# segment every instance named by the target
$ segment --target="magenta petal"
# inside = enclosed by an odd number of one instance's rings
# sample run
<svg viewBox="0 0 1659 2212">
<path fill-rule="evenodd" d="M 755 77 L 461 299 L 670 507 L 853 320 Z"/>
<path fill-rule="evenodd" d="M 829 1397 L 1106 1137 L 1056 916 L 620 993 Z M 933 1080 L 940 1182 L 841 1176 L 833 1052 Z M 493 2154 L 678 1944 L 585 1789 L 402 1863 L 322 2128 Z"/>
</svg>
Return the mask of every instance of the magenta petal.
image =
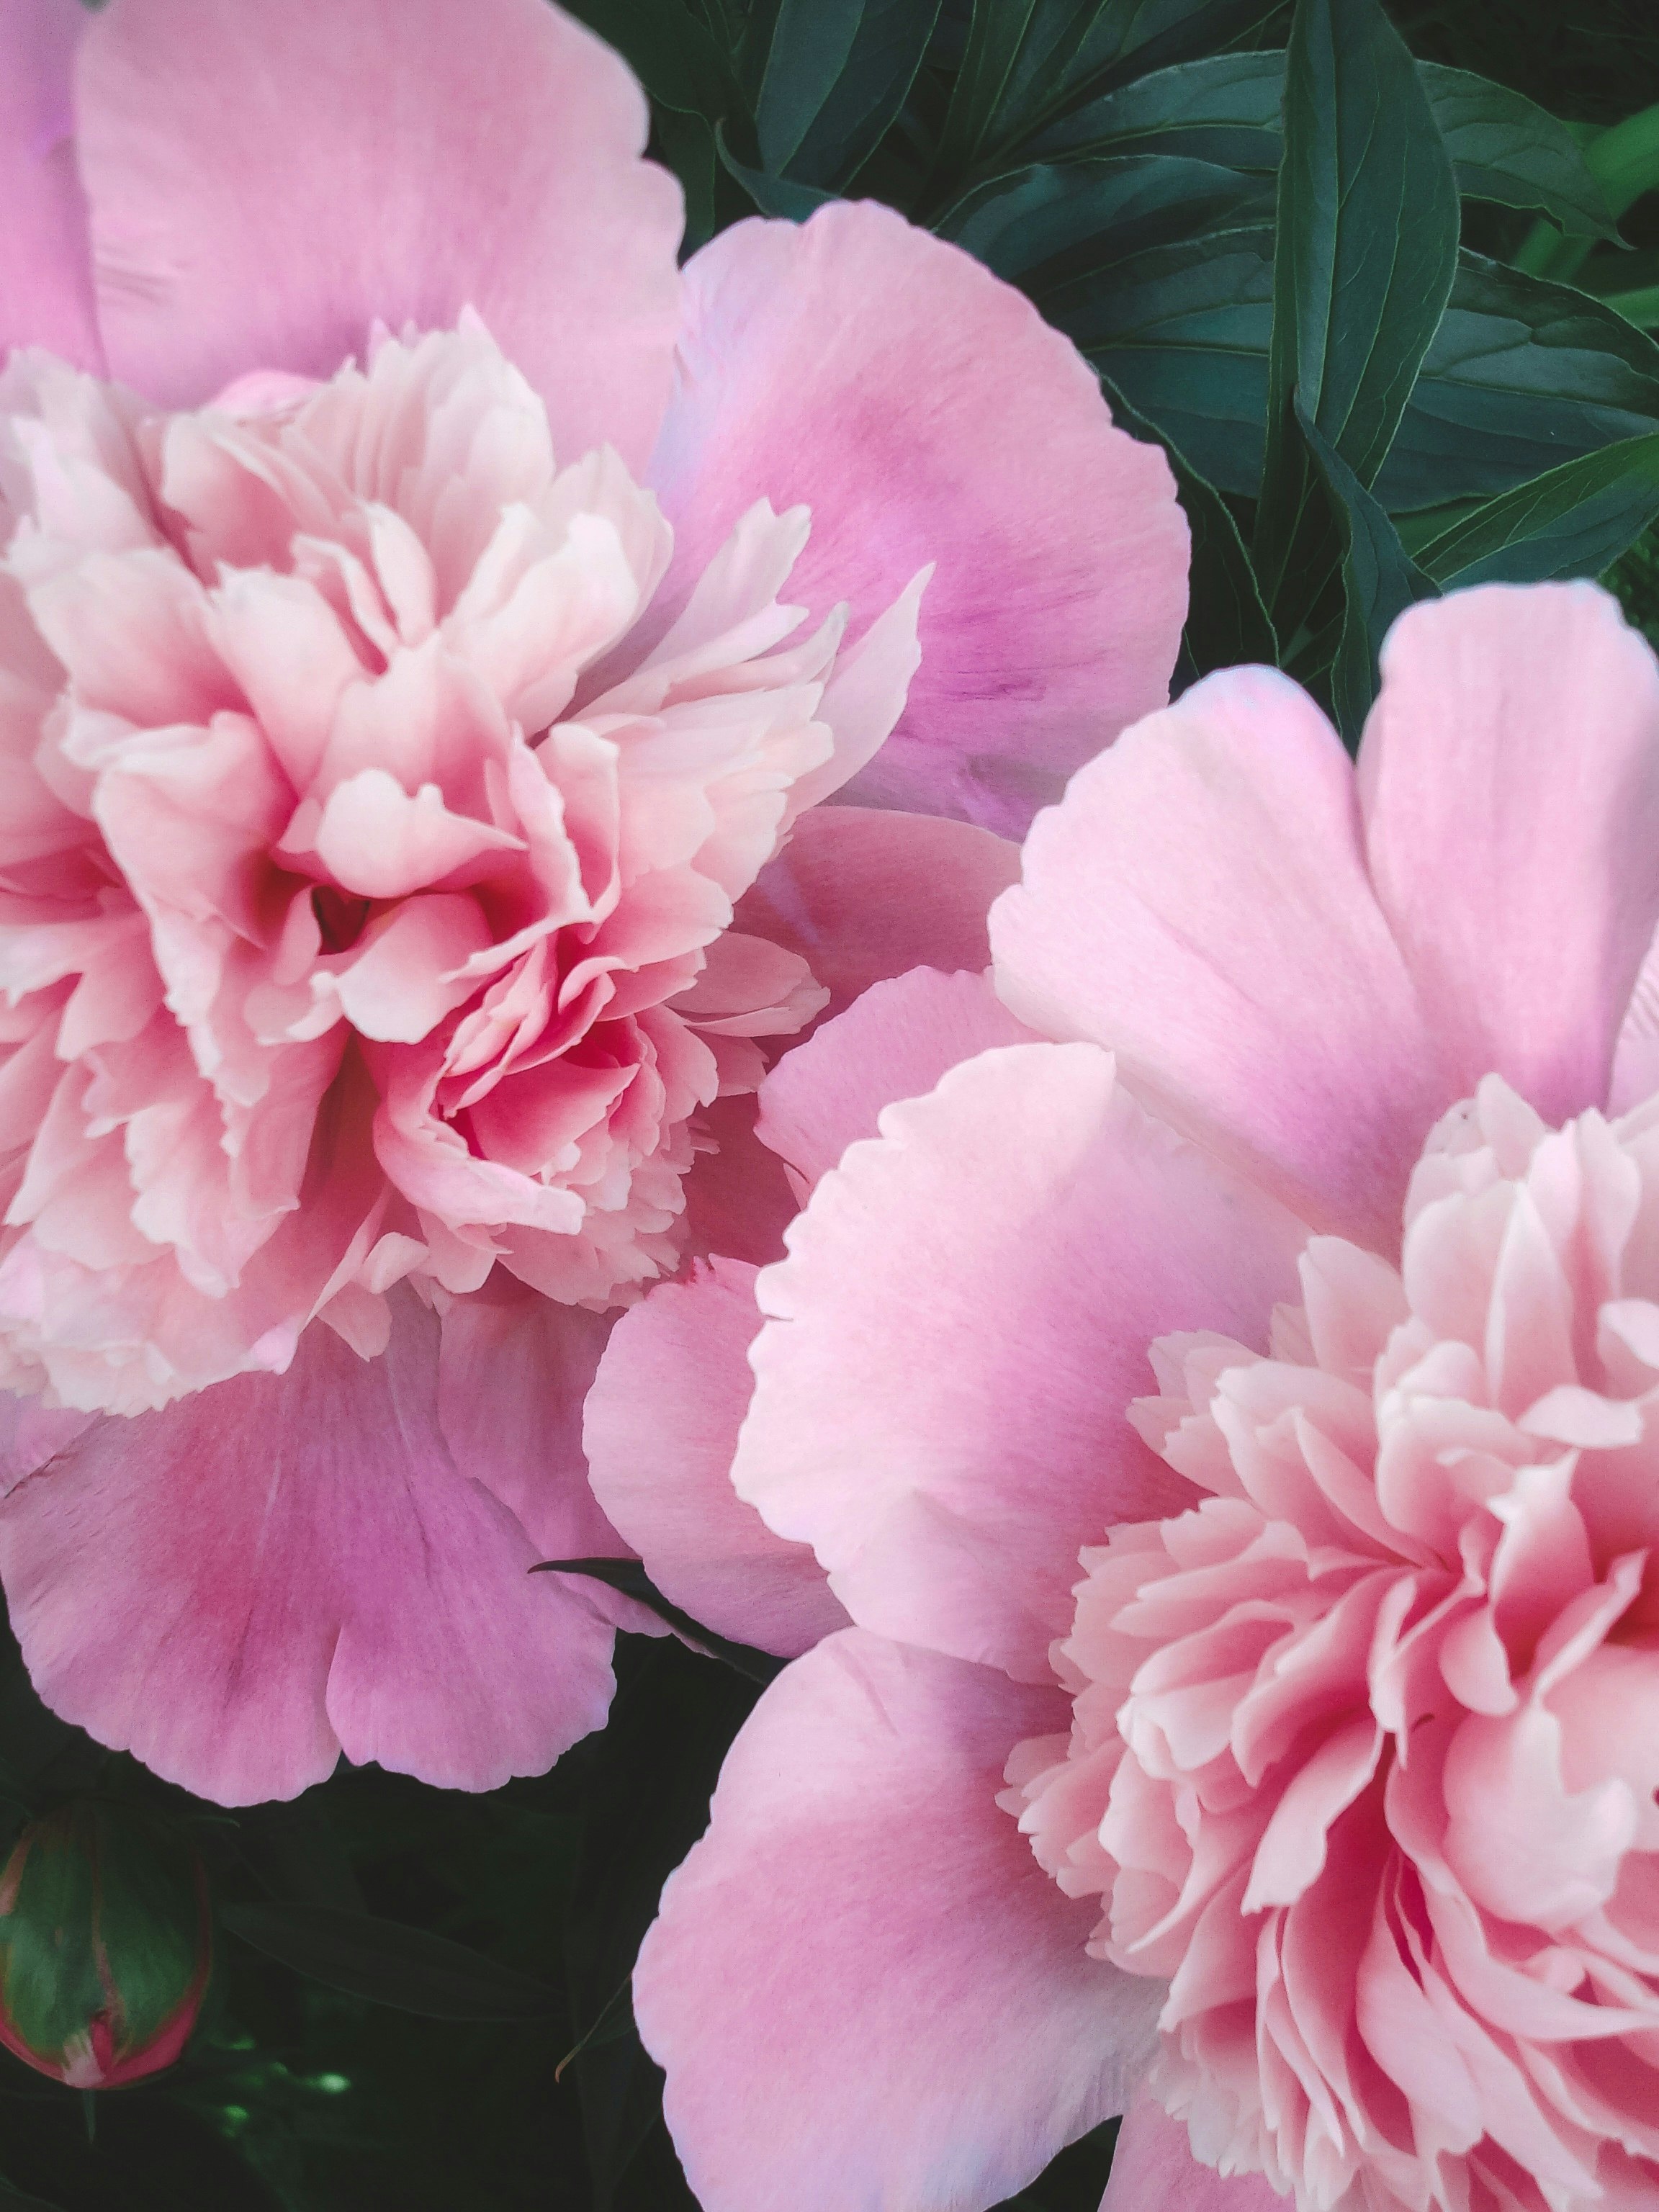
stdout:
<svg viewBox="0 0 1659 2212">
<path fill-rule="evenodd" d="M 637 1550 L 652 1580 L 665 1596 L 714 1632 L 769 1651 L 794 1656 L 847 1622 L 810 1548 L 779 1539 L 732 1489 L 729 1470 L 753 1381 L 745 1355 L 762 1320 L 754 1296 L 755 1267 L 719 1257 L 687 1280 L 659 1287 L 617 1322 L 586 1404 L 585 1433 L 594 1493 L 622 1535 Z"/>
<path fill-rule="evenodd" d="M 544 0 L 289 0 L 273 9 L 224 0 L 117 0 L 86 37 L 78 80 L 81 162 L 91 204 L 101 322 L 112 373 L 162 404 L 198 404 L 239 376 L 264 368 L 324 377 L 366 347 L 373 325 L 447 327 L 471 305 L 547 402 L 561 460 L 609 441 L 634 465 L 649 451 L 669 389 L 678 299 L 679 191 L 665 173 L 639 161 L 647 131 L 644 97 L 615 53 Z"/>
<path fill-rule="evenodd" d="M 1122 1975 L 1085 1953 L 1093 1914 L 1049 1882 L 996 1796 L 1014 1743 L 1066 1724 L 1063 1698 L 852 1629 L 833 1637 L 791 1666 L 763 1697 L 726 1759 L 708 1834 L 670 1881 L 635 1975 L 635 2008 L 645 2045 L 667 2073 L 664 2110 L 691 2186 L 706 2212 L 975 2212 L 1024 2185 L 1060 2147 L 1118 2109 L 1149 2048 L 1161 1987 Z"/>
<path fill-rule="evenodd" d="M 1352 771 L 1335 733 L 1305 693 L 1275 672 L 1247 667 L 1206 678 L 1078 775 L 1060 805 L 1040 817 L 1025 845 L 1024 884 L 999 900 L 990 921 L 999 990 L 1018 1014 L 1048 1036 L 1094 1038 L 1116 1053 L 1125 1079 L 1178 1124 L 1249 1165 L 1316 1224 L 1396 1248 L 1403 1189 L 1428 1128 L 1456 1096 L 1366 872 Z"/>
<path fill-rule="evenodd" d="M 1212 1329 L 1249 1341 L 1264 1340 L 1271 1306 L 1294 1292 L 1304 1227 L 1269 1196 L 1149 1118 L 1115 1082 L 1110 1057 L 1089 1044 L 1033 1044 L 989 1051 L 950 1073 L 932 1096 L 890 1107 L 879 1140 L 853 1146 L 789 1232 L 789 1257 L 761 1276 L 758 1298 L 771 1319 L 750 1355 L 758 1382 L 732 1473 L 737 1488 L 781 1535 L 811 1543 L 849 1613 L 864 1626 L 1037 1680 L 1050 1680 L 1049 1644 L 1071 1625 L 1079 1552 L 1119 1522 L 1180 1509 L 1191 1492 L 1130 1430 L 1125 1408 L 1152 1387 L 1151 1343 L 1171 1330 Z"/>
<path fill-rule="evenodd" d="M 872 202 L 824 207 L 804 225 L 753 221 L 733 225 L 690 260 L 681 375 L 651 473 L 677 531 L 682 574 L 694 576 L 751 501 L 810 505 L 813 533 L 789 588 L 820 616 L 844 599 L 856 635 L 928 564 L 936 564 L 921 608 L 921 664 L 896 732 L 843 796 L 973 820 L 1015 836 L 1076 766 L 1165 697 L 1186 608 L 1187 534 L 1164 454 L 1114 428 L 1093 373 L 1023 297 L 966 255 Z"/>
<path fill-rule="evenodd" d="M 809 810 L 796 823 L 785 849 L 765 867 L 738 907 L 735 927 L 770 939 L 805 957 L 817 981 L 830 991 L 830 1010 L 837 1012 L 872 984 L 922 965 L 945 970 L 984 969 L 990 960 L 987 921 L 990 904 L 1019 877 L 1019 849 L 1007 840 L 961 822 L 893 811 L 823 805 Z"/>
<path fill-rule="evenodd" d="M 12 346 L 40 345 L 83 368 L 102 369 L 103 357 L 94 313 L 87 212 L 73 155 L 70 80 L 76 46 L 91 18 L 77 0 L 8 0 L 0 15 L 0 362 Z"/>
<path fill-rule="evenodd" d="M 1550 1121 L 1606 1103 L 1614 1044 L 1659 913 L 1659 663 L 1608 594 L 1586 583 L 1472 589 L 1407 613 L 1383 647 L 1382 689 L 1362 744 L 1360 775 L 1372 877 L 1431 1018 L 1458 1071 L 1452 1096 L 1471 1091 L 1483 1074 L 1499 1073 Z"/>
<path fill-rule="evenodd" d="M 557 1578 L 529 1575 L 537 1547 L 499 1499 L 458 1473 L 437 1423 L 438 1323 L 406 1293 L 396 1294 L 389 1350 L 364 1363 L 324 1326 L 313 1325 L 287 1375 L 240 1376 L 153 1413 L 100 1419 L 0 1506 L 0 1565 L 15 1628 L 36 1687 L 57 1712 L 198 1793 L 229 1804 L 293 1795 L 329 1773 L 340 1751 L 452 1787 L 491 1788 L 516 1773 L 538 1772 L 604 1720 L 611 1691 L 610 1625 Z"/>
<path fill-rule="evenodd" d="M 1141 2086 L 1124 2118 L 1117 2138 L 1110 2175 L 1100 2212 L 1284 2212 L 1285 2201 L 1261 2173 L 1225 2178 L 1194 2157 L 1186 2127 L 1170 2117 L 1147 2087 Z"/>
</svg>

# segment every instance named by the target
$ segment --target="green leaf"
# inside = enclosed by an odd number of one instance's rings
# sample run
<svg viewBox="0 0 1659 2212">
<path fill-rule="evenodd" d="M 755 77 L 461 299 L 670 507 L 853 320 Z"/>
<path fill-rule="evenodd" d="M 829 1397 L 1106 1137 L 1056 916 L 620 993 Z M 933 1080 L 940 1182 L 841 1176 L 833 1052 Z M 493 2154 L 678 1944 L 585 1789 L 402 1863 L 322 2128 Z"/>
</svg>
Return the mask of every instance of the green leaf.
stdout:
<svg viewBox="0 0 1659 2212">
<path fill-rule="evenodd" d="M 708 29 L 678 0 L 566 0 L 569 11 L 621 52 L 639 77 L 653 103 L 678 112 L 700 114 L 710 122 L 742 106 L 729 64 Z"/>
<path fill-rule="evenodd" d="M 681 183 L 685 197 L 685 230 L 681 250 L 685 256 L 695 252 L 712 236 L 716 227 L 715 187 L 717 154 L 713 127 L 703 116 L 659 106 L 653 119 L 653 151 L 671 167 Z"/>
<path fill-rule="evenodd" d="M 1214 229 L 1262 211 L 1265 183 L 1206 161 L 1145 153 L 1119 159 L 1036 165 L 980 187 L 960 202 L 939 229 L 1006 280 L 1024 283 L 1034 298 L 1085 271 L 1106 267 L 1170 239 Z"/>
<path fill-rule="evenodd" d="M 1277 664 L 1278 643 L 1236 521 L 1218 494 L 1166 440 L 1159 441 L 1149 424 L 1117 392 L 1107 387 L 1113 414 L 1120 425 L 1146 441 L 1162 443 L 1173 471 L 1191 534 L 1188 611 L 1172 688 L 1176 693 L 1216 668 L 1247 663 Z"/>
<path fill-rule="evenodd" d="M 836 195 L 815 186 L 756 170 L 738 161 L 732 153 L 722 123 L 715 127 L 715 140 L 720 158 L 726 171 L 740 184 L 763 214 L 804 222 L 817 208 L 830 203 Z"/>
<path fill-rule="evenodd" d="M 1134 151 L 1183 155 L 1261 174 L 1276 172 L 1282 151 L 1281 120 L 1284 53 L 1278 49 L 1206 57 L 1151 73 L 1073 110 L 1029 140 L 1023 150 L 1038 159 Z"/>
<path fill-rule="evenodd" d="M 1559 464 L 1659 426 L 1659 345 L 1601 301 L 1466 252 L 1462 255 L 1449 302 L 1375 489 L 1387 510 L 1396 514 L 1509 491 Z M 1260 482 L 1271 315 L 1273 232 L 1249 226 L 1138 254 L 1103 275 L 1042 293 L 1039 302 L 1112 384 L 1222 492 L 1249 496 Z"/>
<path fill-rule="evenodd" d="M 1605 304 L 1567 286 L 1554 284 L 1467 252 L 1462 257 L 1450 304 L 1427 355 L 1410 410 L 1375 489 L 1389 511 L 1407 510 L 1510 490 L 1564 461 L 1659 426 L 1659 344 Z"/>
<path fill-rule="evenodd" d="M 1212 485 L 1231 493 L 1254 496 L 1261 477 L 1273 290 L 1273 231 L 1249 225 L 1152 249 L 1094 276 L 1043 290 L 1038 301 L 1048 318 L 1068 334 L 1099 371 Z"/>
<path fill-rule="evenodd" d="M 1619 233 L 1605 194 L 1567 126 L 1521 94 L 1473 73 L 1422 61 L 1417 65 L 1463 197 L 1545 211 L 1566 233 L 1616 240 Z"/>
<path fill-rule="evenodd" d="M 851 46 L 810 125 L 783 166 L 793 179 L 820 186 L 847 185 L 870 156 L 902 110 L 933 31 L 940 0 L 866 0 Z M 815 11 L 823 0 L 807 0 Z"/>
<path fill-rule="evenodd" d="M 1273 11 L 1271 0 L 975 0 L 968 42 L 945 120 L 940 166 L 959 175 L 1045 126 L 1058 116 L 1117 83 L 1210 52 L 1246 33 Z"/>
<path fill-rule="evenodd" d="M 18 2189 L 0 2176 L 0 2212 L 62 2212 L 62 2208 L 44 2199 Z"/>
<path fill-rule="evenodd" d="M 1418 563 L 1437 584 L 1466 586 L 1486 581 L 1529 582 L 1564 577 L 1599 575 L 1659 517 L 1659 431 L 1617 443 L 1565 464 L 1474 509 L 1418 550 Z"/>
<path fill-rule="evenodd" d="M 1421 599 L 1437 596 L 1437 586 L 1409 557 L 1387 514 L 1336 448 L 1324 437 L 1298 400 L 1293 403 L 1293 421 L 1307 443 L 1318 477 L 1334 510 L 1342 545 L 1341 572 L 1345 611 L 1330 684 L 1336 725 L 1351 749 L 1355 749 L 1377 689 L 1377 656 L 1387 631 L 1404 609 Z"/>
<path fill-rule="evenodd" d="M 328 1905 L 289 1903 L 231 1905 L 221 1909 L 224 1924 L 252 1947 L 308 1978 L 346 1994 L 428 2018 L 460 2021 L 530 2020 L 550 2016 L 561 2010 L 561 1996 L 550 1988 L 459 1942 L 401 1923 Z"/>
<path fill-rule="evenodd" d="M 801 147 L 825 106 L 851 56 L 865 9 L 864 0 L 781 0 L 757 108 L 756 122 L 763 168 L 773 175 L 781 174 Z"/>
<path fill-rule="evenodd" d="M 1457 267 L 1459 204 L 1449 160 L 1411 56 L 1376 0 L 1298 0 L 1285 61 L 1285 153 L 1279 173 L 1278 233 L 1262 491 L 1252 556 L 1280 635 L 1292 631 L 1313 607 L 1335 554 L 1329 525 L 1291 410 L 1297 404 L 1362 486 L 1370 487 L 1385 459 L 1449 297 Z"/>
</svg>

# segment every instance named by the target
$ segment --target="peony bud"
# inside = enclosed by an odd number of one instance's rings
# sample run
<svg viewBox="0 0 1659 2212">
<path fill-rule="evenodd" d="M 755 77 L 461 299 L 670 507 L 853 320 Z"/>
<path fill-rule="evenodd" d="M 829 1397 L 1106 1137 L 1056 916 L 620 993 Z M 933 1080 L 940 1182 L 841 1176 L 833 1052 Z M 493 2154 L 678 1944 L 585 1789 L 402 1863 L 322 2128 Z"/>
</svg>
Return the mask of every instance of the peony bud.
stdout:
<svg viewBox="0 0 1659 2212">
<path fill-rule="evenodd" d="M 141 2079 L 172 2063 L 180 2055 L 199 2013 L 211 1972 L 211 1939 L 206 1887 L 199 1860 L 190 1845 L 132 1808 L 83 1801 L 70 1803 L 25 1828 L 0 1876 L 0 2042 L 34 2069 L 78 2088 L 109 2088 Z"/>
</svg>

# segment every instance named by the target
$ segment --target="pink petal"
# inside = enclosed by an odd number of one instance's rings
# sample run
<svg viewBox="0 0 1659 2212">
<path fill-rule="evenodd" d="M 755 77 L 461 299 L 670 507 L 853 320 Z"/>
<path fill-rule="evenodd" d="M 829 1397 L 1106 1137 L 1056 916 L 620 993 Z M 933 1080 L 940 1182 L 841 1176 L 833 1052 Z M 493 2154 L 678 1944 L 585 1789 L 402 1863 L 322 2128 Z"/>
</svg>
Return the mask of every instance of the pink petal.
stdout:
<svg viewBox="0 0 1659 2212">
<path fill-rule="evenodd" d="M 1048 1882 L 996 1796 L 1014 1742 L 1065 1723 L 1062 1699 L 852 1629 L 833 1637 L 790 1668 L 765 1694 L 726 1760 L 707 1836 L 670 1881 L 635 1974 L 635 2008 L 646 2046 L 668 2073 L 664 2110 L 690 2185 L 706 2212 L 975 2212 L 1022 2186 L 1059 2148 L 1112 2112 L 1144 2058 L 1160 1992 L 1085 1955 L 1091 1915 Z"/>
<path fill-rule="evenodd" d="M 1039 819 L 1025 847 L 1024 884 L 1000 899 L 990 923 L 999 989 L 1015 1012 L 1048 1036 L 1092 1037 L 1117 1052 L 1124 1077 L 1180 1125 L 1253 1167 L 1317 1225 L 1355 1233 L 1385 1251 L 1397 1248 L 1403 1190 L 1427 1129 L 1456 1096 L 1366 874 L 1352 770 L 1334 732 L 1300 689 L 1269 670 L 1241 668 L 1205 680 L 1081 772 L 1060 806 Z"/>
<path fill-rule="evenodd" d="M 1409 612 L 1395 626 L 1382 653 L 1382 687 L 1361 746 L 1360 781 L 1372 878 L 1456 1078 L 1450 1097 L 1472 1091 L 1482 1074 L 1498 1072 L 1550 1121 L 1606 1103 L 1614 1045 L 1659 914 L 1659 663 L 1609 595 L 1586 583 L 1480 587 Z"/>
<path fill-rule="evenodd" d="M 890 1108 L 880 1140 L 853 1146 L 791 1231 L 789 1257 L 761 1279 L 760 1304 L 774 1318 L 750 1355 L 758 1382 L 732 1474 L 738 1489 L 781 1535 L 811 1543 L 847 1609 L 863 1626 L 1039 1680 L 1051 1679 L 1048 1645 L 1070 1626 L 1079 1551 L 1119 1521 L 1147 1518 L 1187 1502 L 1188 1488 L 1133 1434 L 1124 1409 L 1147 1389 L 1152 1340 L 1178 1328 L 1263 1340 L 1272 1304 L 1291 1294 L 1304 1227 L 1276 1202 L 1146 1116 L 1115 1080 L 1111 1059 L 1091 1046 L 1041 1044 L 993 1050 L 951 1071 L 932 1096 Z"/>
<path fill-rule="evenodd" d="M 604 1720 L 611 1692 L 610 1623 L 557 1578 L 529 1575 L 538 1550 L 504 1504 L 458 1472 L 438 1424 L 438 1323 L 405 1292 L 394 1293 L 392 1343 L 381 1358 L 362 1363 L 329 1329 L 313 1327 L 285 1376 L 243 1376 L 151 1414 L 100 1419 L 0 1506 L 0 1564 L 14 1626 L 36 1687 L 55 1711 L 197 1793 L 228 1804 L 293 1795 L 329 1774 L 340 1751 L 450 1787 L 492 1788 L 515 1774 L 538 1772 Z"/>
<path fill-rule="evenodd" d="M 70 84 L 76 48 L 90 18 L 76 0 L 9 0 L 0 21 L 0 206 L 6 211 L 0 223 L 0 362 L 11 346 L 39 345 L 87 369 L 102 370 L 104 356 L 96 324 L 86 209 L 73 154 Z"/>
<path fill-rule="evenodd" d="M 196 404 L 255 369 L 325 376 L 366 348 L 373 325 L 448 327 L 471 305 L 547 402 L 562 460 L 608 441 L 635 465 L 648 452 L 668 392 L 678 298 L 679 192 L 666 174 L 638 161 L 647 131 L 640 89 L 610 49 L 542 0 L 289 0 L 276 12 L 206 0 L 120 0 L 87 34 L 79 76 L 80 156 L 91 206 L 102 323 L 112 373 L 167 405 Z"/>
<path fill-rule="evenodd" d="M 925 1095 L 954 1066 L 990 1048 L 1033 1041 L 1030 1033 L 1006 1011 L 983 974 L 918 968 L 890 981 L 877 983 L 805 1044 L 787 1054 L 762 1085 L 757 1135 L 794 1170 L 803 1197 L 838 1162 L 849 1143 L 877 1135 L 878 1115 L 894 1100 Z"/>
<path fill-rule="evenodd" d="M 1194 2157 L 1186 2127 L 1170 2117 L 1144 2085 L 1138 2092 L 1121 2123 L 1101 2212 L 1282 2212 L 1285 2201 L 1260 2173 L 1224 2178 Z"/>
<path fill-rule="evenodd" d="M 781 1256 L 783 1232 L 799 1209 L 783 1162 L 755 1135 L 757 1100 L 753 1093 L 716 1098 L 699 1116 L 706 1133 L 714 1139 L 714 1149 L 700 1154 L 684 1182 L 688 1252 L 698 1257 L 722 1255 L 761 1265 Z"/>
<path fill-rule="evenodd" d="M 930 816 L 830 805 L 815 807 L 799 817 L 783 851 L 766 866 L 737 907 L 736 926 L 798 951 L 831 994 L 830 1011 L 838 1012 L 873 983 L 923 964 L 945 970 L 983 969 L 989 961 L 987 913 L 994 898 L 1019 878 L 1019 849 L 1006 840 L 968 824 Z"/>
<path fill-rule="evenodd" d="M 585 1438 L 595 1497 L 665 1595 L 712 1630 L 759 1648 L 793 1656 L 847 1622 L 810 1548 L 777 1538 L 732 1489 L 729 1469 L 753 1382 L 745 1354 L 763 1320 L 754 1297 L 755 1267 L 720 1257 L 685 1281 L 661 1286 L 618 1322 L 586 1401 Z"/>
<path fill-rule="evenodd" d="M 871 202 L 824 207 L 806 223 L 744 222 L 724 232 L 687 264 L 688 319 L 678 386 L 651 472 L 677 532 L 677 569 L 694 576 L 754 498 L 811 506 L 813 537 L 789 586 L 819 617 L 847 600 L 855 636 L 932 562 L 919 628 L 923 658 L 896 733 L 847 793 L 866 801 L 979 821 L 1016 836 L 1075 766 L 1165 698 L 1186 605 L 1187 536 L 1163 454 L 1115 429 L 1092 373 L 1024 298 L 963 254 Z"/>
<path fill-rule="evenodd" d="M 616 1316 L 558 1304 L 530 1290 L 497 1267 L 481 1290 L 452 1303 L 441 1321 L 438 1409 L 441 1427 L 459 1471 L 483 1485 L 508 1508 L 531 1538 L 539 1560 L 634 1557 L 593 1494 L 582 1443 L 583 1407 Z M 592 1577 L 569 1585 L 615 1626 L 639 1633 L 664 1634 L 660 1616 Z"/>
</svg>

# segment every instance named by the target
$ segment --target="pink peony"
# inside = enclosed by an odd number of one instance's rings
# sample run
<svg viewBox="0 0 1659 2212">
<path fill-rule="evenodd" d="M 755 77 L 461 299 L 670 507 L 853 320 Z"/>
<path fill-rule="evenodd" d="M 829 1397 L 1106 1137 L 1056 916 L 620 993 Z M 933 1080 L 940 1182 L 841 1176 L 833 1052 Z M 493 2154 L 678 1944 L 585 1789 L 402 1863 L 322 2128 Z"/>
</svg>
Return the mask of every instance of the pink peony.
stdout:
<svg viewBox="0 0 1659 2212">
<path fill-rule="evenodd" d="M 228 0 L 15 0 L 0 27 L 0 981 L 5 985 L 0 1368 L 5 1415 L 0 1571 L 33 1680 L 57 1710 L 198 1790 L 230 1801 L 299 1790 L 345 1752 L 472 1787 L 541 1767 L 605 1716 L 615 1605 L 587 1582 L 526 1576 L 534 1560 L 625 1550 L 586 1487 L 578 1414 L 614 1310 L 697 1250 L 762 1249 L 789 1201 L 749 1104 L 775 1042 L 917 958 L 984 957 L 984 910 L 1011 872 L 999 836 L 1166 689 L 1183 609 L 1184 531 L 1163 456 L 1115 431 L 1087 368 L 1007 286 L 879 207 L 833 206 L 807 225 L 740 224 L 677 270 L 678 190 L 644 161 L 645 102 L 617 58 L 543 0 L 294 0 L 273 14 Z"/>
<path fill-rule="evenodd" d="M 1411 612 L 1394 631 L 1356 775 L 1322 717 L 1285 678 L 1252 669 L 1209 679 L 1085 769 L 1026 840 L 1023 879 L 991 916 L 1000 1018 L 1033 1039 L 950 1050 L 945 1018 L 988 987 L 922 974 L 881 987 L 780 1066 L 763 1095 L 763 1127 L 813 1063 L 819 1129 L 880 1127 L 817 1176 L 781 1262 L 761 1274 L 750 1403 L 728 1363 L 696 1395 L 739 1432 L 731 1480 L 772 1547 L 810 1547 L 852 1625 L 824 1635 L 763 1698 L 726 1762 L 708 1836 L 671 1882 L 636 1973 L 635 2005 L 689 2178 L 709 2212 L 971 2212 L 1022 2186 L 1063 2143 L 1127 2105 L 1108 2212 L 1257 2212 L 1288 2194 L 1304 2212 L 1554 2212 L 1651 2204 L 1659 2188 L 1659 992 L 1642 968 L 1659 921 L 1659 665 L 1593 586 L 1486 588 Z M 711 1293 L 696 1285 L 651 1297 L 616 1333 L 593 1401 L 671 1369 L 655 1312 Z M 685 1496 L 625 1508 L 653 1573 L 689 1551 Z M 949 1071 L 927 1095 L 879 1110 L 888 1058 Z"/>
</svg>

